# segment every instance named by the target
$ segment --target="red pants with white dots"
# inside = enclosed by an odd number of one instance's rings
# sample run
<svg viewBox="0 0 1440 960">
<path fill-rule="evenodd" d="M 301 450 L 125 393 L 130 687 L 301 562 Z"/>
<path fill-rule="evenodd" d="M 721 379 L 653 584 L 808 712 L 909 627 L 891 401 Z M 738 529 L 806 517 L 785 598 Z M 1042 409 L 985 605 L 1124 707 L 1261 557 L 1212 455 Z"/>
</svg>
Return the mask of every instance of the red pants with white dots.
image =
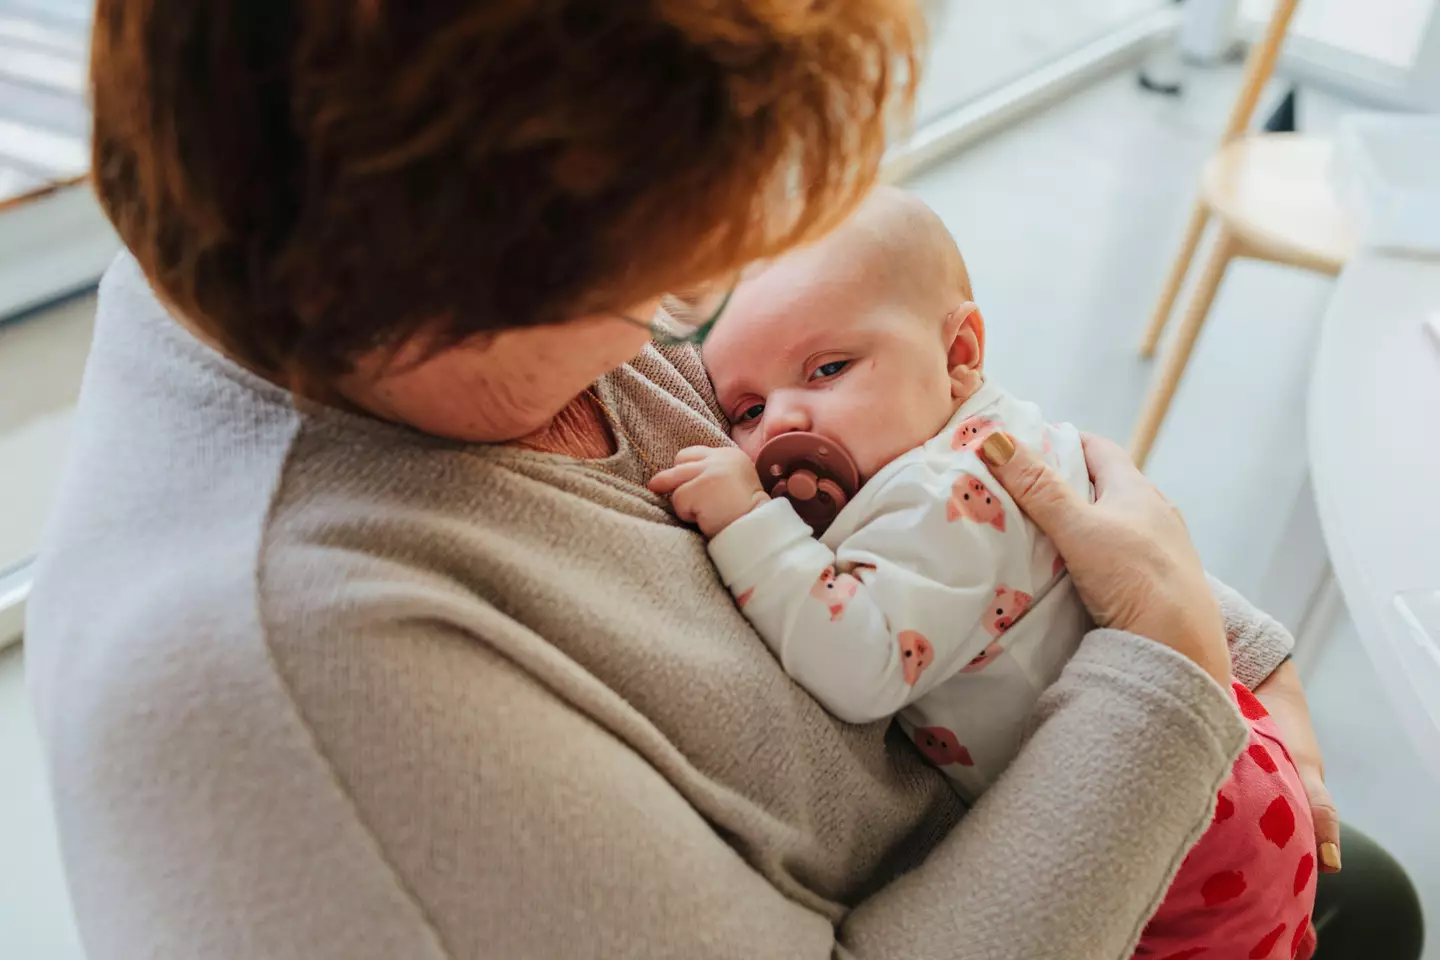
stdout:
<svg viewBox="0 0 1440 960">
<path fill-rule="evenodd" d="M 1236 700 L 1251 729 L 1248 743 L 1219 793 L 1213 822 L 1185 859 L 1162 904 L 1146 928 L 1134 957 L 1149 960 L 1291 960 L 1308 960 L 1315 949 L 1315 933 L 1310 919 L 1315 897 L 1316 841 L 1308 804 L 1299 776 L 1274 722 L 1257 699 L 1240 684 L 1232 684 Z"/>
</svg>

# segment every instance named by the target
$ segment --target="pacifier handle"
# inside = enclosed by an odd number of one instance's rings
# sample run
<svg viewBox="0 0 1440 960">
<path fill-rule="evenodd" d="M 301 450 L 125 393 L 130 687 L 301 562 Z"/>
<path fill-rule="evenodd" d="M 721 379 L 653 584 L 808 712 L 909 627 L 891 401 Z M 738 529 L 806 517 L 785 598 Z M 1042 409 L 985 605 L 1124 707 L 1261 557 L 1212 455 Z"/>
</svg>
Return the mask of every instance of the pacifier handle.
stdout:
<svg viewBox="0 0 1440 960">
<path fill-rule="evenodd" d="M 843 489 L 833 481 L 828 479 L 820 479 L 818 483 L 819 492 L 823 494 L 833 502 L 837 513 L 844 507 L 849 500 Z"/>
<path fill-rule="evenodd" d="M 785 495 L 795 499 L 805 501 L 812 500 L 820 490 L 820 482 L 811 470 L 801 468 L 790 474 L 785 483 L 786 487 Z"/>
<path fill-rule="evenodd" d="M 859 471 L 850 456 L 834 441 L 813 433 L 792 432 L 777 436 L 762 447 L 756 459 L 757 470 L 767 491 L 771 496 L 788 498 L 800 516 L 818 535 L 825 530 L 860 488 Z"/>
<path fill-rule="evenodd" d="M 783 496 L 800 501 L 811 501 L 821 496 L 829 500 L 837 513 L 848 501 L 845 491 L 833 481 L 827 478 L 816 478 L 813 472 L 802 468 L 775 483 L 770 492 L 776 496 Z"/>
</svg>

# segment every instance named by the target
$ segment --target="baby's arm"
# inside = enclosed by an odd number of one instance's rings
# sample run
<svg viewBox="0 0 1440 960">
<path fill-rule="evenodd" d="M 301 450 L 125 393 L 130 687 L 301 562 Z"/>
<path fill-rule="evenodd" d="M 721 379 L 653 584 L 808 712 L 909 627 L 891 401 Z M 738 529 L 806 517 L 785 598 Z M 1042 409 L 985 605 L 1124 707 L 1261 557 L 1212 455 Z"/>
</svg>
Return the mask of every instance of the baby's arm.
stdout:
<svg viewBox="0 0 1440 960">
<path fill-rule="evenodd" d="M 743 610 L 789 673 L 834 715 L 854 724 L 887 718 L 957 672 L 982 665 L 1003 632 L 1027 610 L 1031 597 L 1003 581 L 1008 568 L 1026 586 L 1031 537 L 1013 505 L 989 491 L 977 462 L 975 475 L 950 469 L 941 475 L 924 467 L 897 472 L 870 499 L 869 518 L 834 551 L 815 539 L 787 500 L 772 500 L 737 518 L 710 542 L 710 555 Z"/>
</svg>

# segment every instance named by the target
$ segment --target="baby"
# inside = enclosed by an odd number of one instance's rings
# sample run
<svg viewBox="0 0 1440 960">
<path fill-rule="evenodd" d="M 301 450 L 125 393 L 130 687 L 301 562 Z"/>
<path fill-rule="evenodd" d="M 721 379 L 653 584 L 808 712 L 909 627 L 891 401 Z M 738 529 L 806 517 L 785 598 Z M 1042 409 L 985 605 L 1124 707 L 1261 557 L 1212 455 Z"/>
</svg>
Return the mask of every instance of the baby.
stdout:
<svg viewBox="0 0 1440 960">
<path fill-rule="evenodd" d="M 1072 656 L 1090 624 L 1056 550 L 992 477 L 977 452 L 997 429 L 1034 448 L 1078 490 L 1092 492 L 1079 436 L 1074 427 L 1048 425 L 1037 408 L 1010 396 L 984 376 L 985 332 L 962 257 L 939 218 L 917 200 L 888 188 L 873 195 L 850 221 L 821 241 L 781 259 L 740 284 L 702 354 L 736 447 L 689 448 L 652 481 L 652 490 L 671 495 L 676 515 L 699 526 L 723 580 L 787 672 L 838 718 L 855 724 L 895 717 L 906 734 L 973 804 L 1018 752 L 1036 701 Z M 1273 721 L 1249 691 L 1234 683 L 1234 697 L 1251 727 L 1250 742 L 1219 794 L 1213 823 L 1186 860 L 1141 940 L 1136 957 L 1307 958 L 1313 950 L 1314 836 L 1305 793 Z M 768 440 L 794 431 L 816 433 L 850 454 L 863 485 L 818 538 L 787 499 L 766 495 L 753 461 Z"/>
</svg>

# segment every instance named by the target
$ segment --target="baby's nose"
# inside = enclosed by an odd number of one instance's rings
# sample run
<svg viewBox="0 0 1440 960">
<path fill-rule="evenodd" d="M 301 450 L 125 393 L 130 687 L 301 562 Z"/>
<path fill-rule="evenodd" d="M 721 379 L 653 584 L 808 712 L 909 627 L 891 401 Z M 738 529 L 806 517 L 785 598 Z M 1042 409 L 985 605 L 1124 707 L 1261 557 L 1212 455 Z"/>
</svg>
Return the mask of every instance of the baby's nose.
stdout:
<svg viewBox="0 0 1440 960">
<path fill-rule="evenodd" d="M 764 438 L 767 442 L 777 436 L 791 432 L 806 432 L 811 430 L 811 418 L 803 406 L 796 404 L 782 404 L 777 411 L 774 402 L 766 409 Z"/>
</svg>

